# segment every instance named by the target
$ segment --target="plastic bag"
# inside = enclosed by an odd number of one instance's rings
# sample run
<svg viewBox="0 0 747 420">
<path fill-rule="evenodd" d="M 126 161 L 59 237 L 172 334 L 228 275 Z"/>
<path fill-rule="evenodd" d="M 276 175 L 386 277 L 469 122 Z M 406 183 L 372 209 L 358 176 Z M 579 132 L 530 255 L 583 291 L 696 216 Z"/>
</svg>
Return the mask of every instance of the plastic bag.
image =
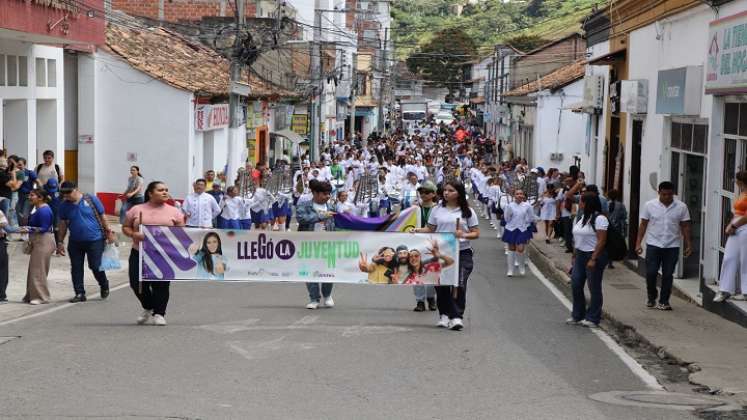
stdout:
<svg viewBox="0 0 747 420">
<path fill-rule="evenodd" d="M 99 271 L 120 270 L 122 267 L 119 257 L 119 252 L 117 247 L 113 244 L 107 244 L 104 251 L 102 255 Z"/>
</svg>

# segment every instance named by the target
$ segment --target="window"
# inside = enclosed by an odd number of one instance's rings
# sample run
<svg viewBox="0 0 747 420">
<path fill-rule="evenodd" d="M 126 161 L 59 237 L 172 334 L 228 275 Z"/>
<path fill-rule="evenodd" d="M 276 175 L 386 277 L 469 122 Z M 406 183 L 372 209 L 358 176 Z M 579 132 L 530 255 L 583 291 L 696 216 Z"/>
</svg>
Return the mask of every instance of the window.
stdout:
<svg viewBox="0 0 747 420">
<path fill-rule="evenodd" d="M 5 77 L 6 73 L 5 62 L 5 55 L 1 54 L 0 55 L 0 86 L 4 86 L 5 84 Z"/>
<path fill-rule="evenodd" d="M 358 73 L 357 76 L 357 84 L 356 91 L 357 89 L 357 94 L 361 96 L 366 96 L 367 94 L 367 78 L 365 73 Z"/>
<path fill-rule="evenodd" d="M 36 82 L 36 87 L 46 87 L 46 63 L 44 58 L 35 58 Z"/>
<path fill-rule="evenodd" d="M 727 103 L 725 106 L 724 134 L 729 134 L 738 135 L 739 119 L 739 104 L 735 103 Z"/>
<path fill-rule="evenodd" d="M 7 57 L 7 86 L 17 86 L 18 80 L 18 75 L 17 56 L 9 55 Z"/>
<path fill-rule="evenodd" d="M 675 194 L 680 194 L 679 190 L 680 168 L 680 152 L 672 152 L 671 157 L 671 166 L 670 179 L 674 186 L 674 190 Z"/>
<path fill-rule="evenodd" d="M 722 187 L 724 191 L 734 192 L 735 184 L 736 161 L 737 147 L 737 140 L 726 138 L 724 141 L 724 156 L 723 160 L 724 164 L 724 174 Z"/>
<path fill-rule="evenodd" d="M 28 86 L 28 58 L 25 56 L 18 56 L 18 76 L 19 86 Z"/>
<path fill-rule="evenodd" d="M 47 86 L 50 87 L 56 87 L 56 60 L 54 59 L 50 59 L 48 60 L 47 61 Z"/>
</svg>

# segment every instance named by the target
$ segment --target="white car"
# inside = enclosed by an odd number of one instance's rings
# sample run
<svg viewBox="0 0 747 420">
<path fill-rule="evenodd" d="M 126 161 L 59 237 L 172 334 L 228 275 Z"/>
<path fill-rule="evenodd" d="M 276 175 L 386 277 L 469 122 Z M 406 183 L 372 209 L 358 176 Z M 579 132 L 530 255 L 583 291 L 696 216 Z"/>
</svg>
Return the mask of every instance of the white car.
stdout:
<svg viewBox="0 0 747 420">
<path fill-rule="evenodd" d="M 442 122 L 446 124 L 447 125 L 451 124 L 454 120 L 453 114 L 450 112 L 444 112 L 442 111 L 435 116 L 435 121 L 438 125 Z"/>
</svg>

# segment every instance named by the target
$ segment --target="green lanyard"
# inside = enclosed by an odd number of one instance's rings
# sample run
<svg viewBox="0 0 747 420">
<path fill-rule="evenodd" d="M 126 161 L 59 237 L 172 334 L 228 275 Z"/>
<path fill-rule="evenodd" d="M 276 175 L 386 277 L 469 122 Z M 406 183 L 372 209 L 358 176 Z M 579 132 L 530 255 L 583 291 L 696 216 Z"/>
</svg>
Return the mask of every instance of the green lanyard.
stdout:
<svg viewBox="0 0 747 420">
<path fill-rule="evenodd" d="M 428 222 L 429 216 L 433 207 L 422 207 L 421 205 L 421 227 L 426 227 Z"/>
</svg>

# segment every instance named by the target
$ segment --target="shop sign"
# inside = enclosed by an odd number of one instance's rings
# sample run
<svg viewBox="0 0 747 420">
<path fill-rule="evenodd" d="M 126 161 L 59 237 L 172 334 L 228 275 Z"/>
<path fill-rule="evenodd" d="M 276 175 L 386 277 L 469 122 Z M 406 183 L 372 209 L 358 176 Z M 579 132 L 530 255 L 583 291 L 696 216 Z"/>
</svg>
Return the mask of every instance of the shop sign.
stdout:
<svg viewBox="0 0 747 420">
<path fill-rule="evenodd" d="M 747 92 L 747 11 L 714 21 L 710 23 L 708 55 L 707 60 L 706 83 L 705 89 L 707 94 L 718 94 L 741 93 Z"/>
<path fill-rule="evenodd" d="M 197 105 L 195 113 L 195 130 L 200 131 L 205 131 L 229 127 L 230 118 L 229 105 L 227 104 L 214 104 L 212 105 Z"/>
<path fill-rule="evenodd" d="M 658 72 L 656 107 L 656 114 L 679 115 L 697 115 L 700 113 L 702 92 L 702 66 L 691 66 L 661 71 Z"/>
<path fill-rule="evenodd" d="M 293 114 L 291 122 L 291 130 L 297 134 L 304 136 L 308 134 L 308 114 Z"/>
</svg>

